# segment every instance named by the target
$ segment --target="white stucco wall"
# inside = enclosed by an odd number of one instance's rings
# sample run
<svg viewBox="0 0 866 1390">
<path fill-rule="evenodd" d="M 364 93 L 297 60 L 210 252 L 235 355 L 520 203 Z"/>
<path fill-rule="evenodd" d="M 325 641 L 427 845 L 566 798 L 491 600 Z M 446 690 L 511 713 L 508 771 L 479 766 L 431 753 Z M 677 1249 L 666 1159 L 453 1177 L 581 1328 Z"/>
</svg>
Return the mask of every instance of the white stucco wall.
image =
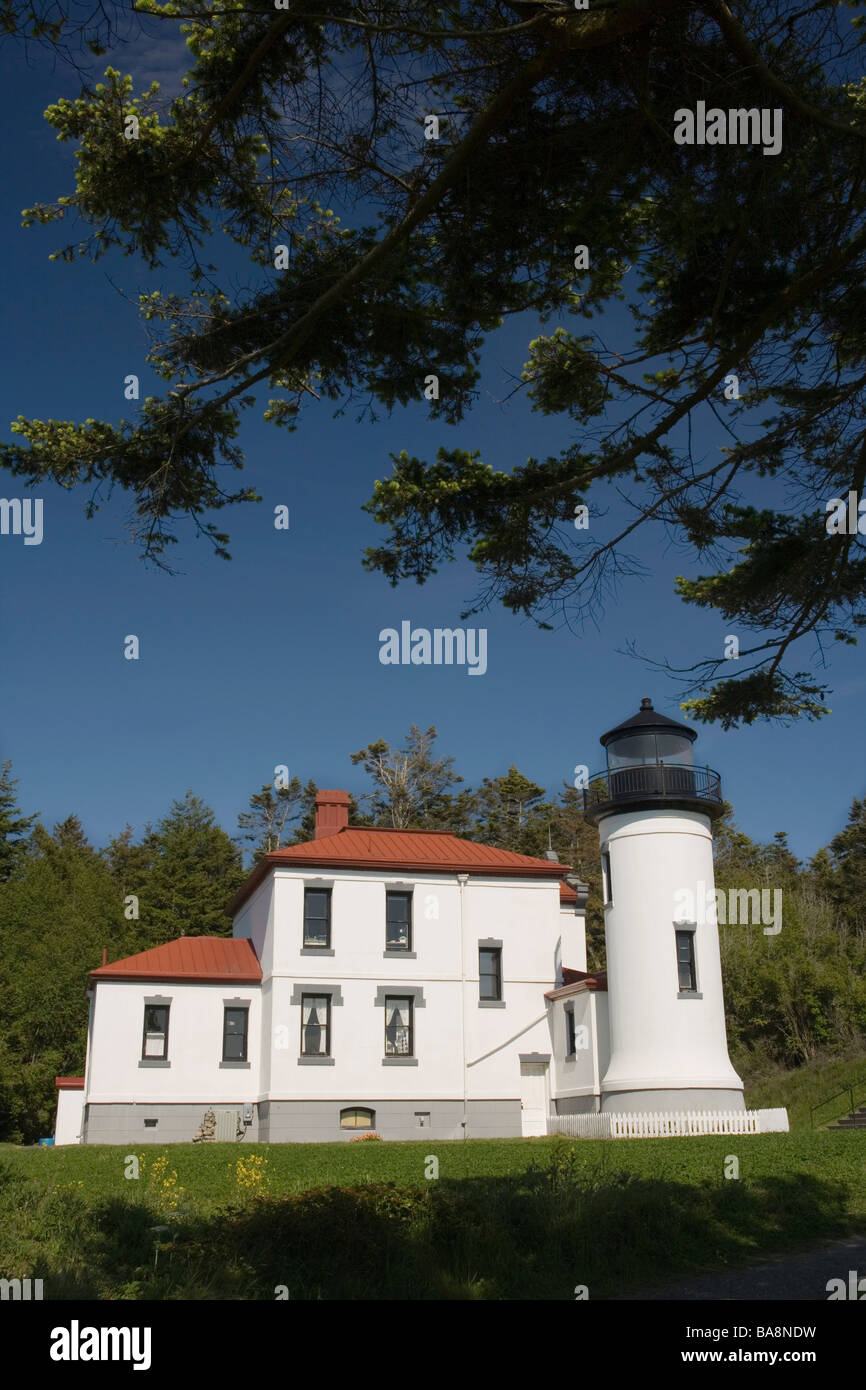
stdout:
<svg viewBox="0 0 866 1390">
<path fill-rule="evenodd" d="M 519 1095 L 519 1053 L 551 1050 L 543 994 L 554 983 L 554 953 L 564 927 L 557 882 L 471 878 L 462 890 L 455 875 L 378 874 L 344 870 L 322 875 L 279 869 L 274 876 L 273 975 L 263 981 L 262 1087 L 273 1099 L 326 1098 L 371 1091 L 380 1098 L 460 1097 L 495 1099 Z M 374 1002 L 380 990 L 399 993 L 401 986 L 423 988 L 424 1004 L 414 1010 L 416 1066 L 384 1066 L 384 1010 Z M 332 1067 L 299 1064 L 301 1005 L 290 1000 L 317 988 L 340 988 L 343 1003 L 332 1006 Z M 323 882 L 332 883 L 331 954 L 303 952 L 303 891 Z M 413 884 L 413 957 L 385 951 L 385 892 Z M 494 941 L 502 943 L 504 1007 L 479 1007 L 478 942 Z M 582 934 L 572 915 L 568 922 L 573 940 Z"/>
<path fill-rule="evenodd" d="M 558 881 L 470 877 L 462 889 L 457 876 L 345 870 L 323 873 L 280 867 L 257 890 L 235 919 L 234 935 L 250 939 L 263 967 L 262 987 L 217 983 L 99 981 L 96 987 L 85 1100 L 91 1104 L 257 1100 L 317 1101 L 354 1097 L 372 1100 L 436 1099 L 499 1100 L 520 1097 L 520 1054 L 553 1054 L 545 992 L 554 987 L 556 945 L 561 939 L 563 963 L 579 969 L 585 961 L 582 918 L 560 908 Z M 385 1063 L 383 993 L 398 993 L 423 990 L 423 1004 L 414 1008 L 414 1065 Z M 313 993 L 333 990 L 331 1066 L 300 1061 L 301 993 Z M 332 885 L 331 953 L 303 948 L 304 886 Z M 170 998 L 168 1066 L 140 1066 L 145 999 Z M 247 1069 L 221 1067 L 224 1001 L 236 998 L 250 1002 Z M 413 890 L 412 953 L 385 953 L 387 889 Z M 479 945 L 483 941 L 502 943 L 503 1004 L 479 1005 Z"/>
<path fill-rule="evenodd" d="M 585 915 L 582 911 L 578 916 L 573 906 L 560 905 L 560 928 L 562 941 L 561 956 L 563 966 L 576 970 L 587 971 L 585 923 Z"/>
<path fill-rule="evenodd" d="M 96 986 L 85 1100 L 96 1103 L 221 1100 L 254 1099 L 259 1089 L 259 1056 L 253 1043 L 260 1033 L 260 992 L 257 986 L 204 982 L 183 983 L 100 980 Z M 168 1066 L 141 1066 L 145 999 L 170 999 Z M 249 1003 L 248 1038 L 249 1068 L 221 1067 L 224 1003 L 236 1000 Z"/>
<path fill-rule="evenodd" d="M 55 1146 L 74 1144 L 80 1143 L 81 1135 L 84 1093 L 83 1089 L 64 1089 L 57 1091 L 58 1102 L 54 1136 Z"/>
<path fill-rule="evenodd" d="M 551 1020 L 553 1036 L 555 1093 L 560 1098 L 599 1094 L 601 1077 L 609 1059 L 606 1036 L 606 993 L 597 991 L 577 990 L 553 1001 L 551 1007 Z M 567 1008 L 573 1008 L 578 1045 L 573 1056 L 569 1057 L 566 1051 L 567 1039 L 565 1016 Z M 599 1002 L 605 1014 L 601 1030 L 599 1026 Z"/>
<path fill-rule="evenodd" d="M 233 920 L 233 937 L 249 939 L 264 972 L 273 969 L 273 934 L 272 927 L 274 904 L 273 877 L 268 877 L 257 888 Z"/>
<path fill-rule="evenodd" d="M 677 895 L 703 881 L 710 890 L 713 884 L 712 839 L 708 817 L 685 811 L 646 810 L 612 815 L 599 824 L 601 844 L 610 854 L 613 903 L 605 909 L 610 1018 L 611 1059 L 602 1081 L 603 1091 L 694 1088 L 743 1089 L 728 1059 L 717 927 L 711 923 L 697 923 L 696 952 L 699 997 L 679 998 L 674 919 Z"/>
</svg>

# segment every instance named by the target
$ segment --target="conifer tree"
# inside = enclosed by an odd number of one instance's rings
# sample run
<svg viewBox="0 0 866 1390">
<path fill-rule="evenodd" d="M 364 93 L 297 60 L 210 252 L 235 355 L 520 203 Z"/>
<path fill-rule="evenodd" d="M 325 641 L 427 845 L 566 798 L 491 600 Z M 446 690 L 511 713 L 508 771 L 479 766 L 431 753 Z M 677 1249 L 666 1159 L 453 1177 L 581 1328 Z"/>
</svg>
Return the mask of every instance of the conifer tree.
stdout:
<svg viewBox="0 0 866 1390">
<path fill-rule="evenodd" d="M 509 373 L 536 411 L 561 417 L 568 436 L 558 456 L 488 460 L 479 440 L 441 443 L 431 460 L 401 448 L 365 506 L 388 533 L 364 562 L 392 582 L 425 582 L 463 549 L 481 576 L 476 608 L 493 600 L 540 623 L 597 615 L 609 584 L 632 568 L 627 545 L 637 529 L 673 534 L 689 555 L 674 591 L 747 635 L 736 664 L 714 649 L 681 671 L 693 716 L 728 727 L 760 718 L 821 718 L 827 689 L 807 666 L 818 644 L 854 643 L 866 618 L 866 559 L 858 501 L 866 492 L 866 86 L 863 81 L 862 15 L 826 0 L 745 0 L 733 10 L 724 0 L 606 0 L 579 10 L 568 0 L 323 0 L 275 9 L 272 0 L 214 7 L 212 0 L 139 0 L 136 12 L 186 34 L 191 70 L 173 101 L 112 67 L 45 113 L 59 140 L 77 145 L 66 191 L 27 210 L 26 224 L 58 224 L 60 260 L 119 251 L 140 258 L 139 277 L 177 258 L 182 278 L 170 292 L 153 283 L 138 300 L 153 341 L 148 363 L 166 385 L 123 420 L 18 419 L 0 460 L 15 476 L 96 490 L 105 482 L 129 491 L 142 553 L 161 564 L 183 518 L 227 558 L 229 537 L 216 523 L 221 508 L 258 500 L 251 487 L 226 487 L 224 470 L 241 468 L 240 417 L 266 391 L 265 419 L 291 431 L 325 401 L 389 408 L 422 399 L 432 372 L 431 421 L 458 424 L 478 395 L 481 347 L 506 318 L 523 313 L 538 327 Z M 783 115 L 780 149 L 754 137 L 723 143 L 679 141 L 680 115 L 707 109 Z M 42 0 L 11 0 L 4 23 L 26 34 L 41 20 Z M 598 313 L 624 298 L 634 327 L 613 338 Z M 853 496 L 853 523 L 829 532 L 828 508 Z M 612 489 L 628 495 L 629 515 L 603 520 Z M 235 270 L 239 252 L 253 263 L 242 291 Z"/>
<path fill-rule="evenodd" d="M 26 850 L 26 838 L 31 831 L 37 819 L 35 814 L 28 817 L 21 815 L 17 799 L 18 780 L 11 775 L 12 761 L 7 759 L 0 764 L 0 882 L 11 877 Z"/>
<path fill-rule="evenodd" d="M 225 831 L 215 823 L 214 812 L 189 790 L 184 798 L 172 802 L 170 810 L 151 833 L 148 844 L 152 857 L 151 866 L 142 883 L 140 898 L 141 925 L 148 945 L 163 943 L 184 935 L 231 935 L 231 921 L 225 912 L 230 900 L 244 878 L 240 852 Z"/>
<path fill-rule="evenodd" d="M 56 1100 L 54 1076 L 83 1073 L 88 1007 L 86 992 L 89 971 L 101 965 L 103 947 L 111 960 L 126 953 L 127 937 L 121 902 L 108 866 L 87 841 L 76 816 L 70 816 L 50 833 L 37 825 L 29 853 L 14 875 L 0 885 L 0 997 L 3 1001 L 4 1025 L 0 1039 L 0 1138 L 29 1142 L 51 1133 Z"/>
</svg>

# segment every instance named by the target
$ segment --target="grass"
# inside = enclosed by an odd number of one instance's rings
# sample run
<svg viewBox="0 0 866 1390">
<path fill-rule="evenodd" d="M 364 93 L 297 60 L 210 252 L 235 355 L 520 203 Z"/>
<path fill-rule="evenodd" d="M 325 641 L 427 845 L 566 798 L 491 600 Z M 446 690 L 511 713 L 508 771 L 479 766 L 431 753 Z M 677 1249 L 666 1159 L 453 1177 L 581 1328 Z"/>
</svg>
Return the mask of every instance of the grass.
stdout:
<svg viewBox="0 0 866 1390">
<path fill-rule="evenodd" d="M 848 1096 L 839 1096 L 833 1104 L 822 1105 L 843 1088 L 860 1083 L 855 1090 L 855 1106 L 866 1104 L 866 1053 L 853 1058 L 820 1060 L 789 1072 L 781 1072 L 776 1076 L 746 1087 L 746 1103 L 749 1109 L 787 1107 L 791 1130 L 811 1130 L 810 1107 L 823 1105 L 816 1117 L 818 1126 L 823 1127 L 851 1111 Z"/>
<path fill-rule="evenodd" d="M 47 1299 L 273 1299 L 279 1285 L 294 1299 L 572 1299 L 575 1285 L 587 1284 L 591 1298 L 603 1298 L 695 1271 L 737 1265 L 748 1257 L 866 1228 L 866 1132 L 785 1134 L 624 1141 L 512 1140 L 363 1144 L 155 1146 L 139 1149 L 139 1177 L 128 1177 L 130 1149 L 102 1146 L 33 1150 L 0 1145 L 0 1276 L 42 1278 Z M 724 1178 L 729 1155 L 739 1158 L 739 1180 Z M 438 1179 L 426 1178 L 431 1154 L 440 1162 Z"/>
</svg>

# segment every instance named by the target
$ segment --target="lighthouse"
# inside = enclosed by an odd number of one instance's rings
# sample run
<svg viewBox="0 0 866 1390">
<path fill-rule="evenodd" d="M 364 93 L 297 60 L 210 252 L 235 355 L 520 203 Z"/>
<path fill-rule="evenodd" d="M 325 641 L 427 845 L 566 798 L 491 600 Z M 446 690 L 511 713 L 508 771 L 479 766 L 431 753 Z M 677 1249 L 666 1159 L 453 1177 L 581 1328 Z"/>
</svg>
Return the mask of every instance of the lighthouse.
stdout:
<svg viewBox="0 0 866 1390">
<path fill-rule="evenodd" d="M 651 699 L 643 699 L 639 712 L 600 737 L 608 759 L 605 771 L 593 776 L 584 792 L 585 818 L 598 827 L 602 860 L 610 1031 L 610 1060 L 601 1080 L 601 1111 L 744 1110 L 743 1085 L 728 1057 L 718 934 L 714 915 L 702 909 L 714 890 L 711 822 L 724 812 L 719 773 L 694 765 L 695 730 L 653 710 Z M 683 915 L 683 903 L 695 903 L 695 909 Z"/>
</svg>

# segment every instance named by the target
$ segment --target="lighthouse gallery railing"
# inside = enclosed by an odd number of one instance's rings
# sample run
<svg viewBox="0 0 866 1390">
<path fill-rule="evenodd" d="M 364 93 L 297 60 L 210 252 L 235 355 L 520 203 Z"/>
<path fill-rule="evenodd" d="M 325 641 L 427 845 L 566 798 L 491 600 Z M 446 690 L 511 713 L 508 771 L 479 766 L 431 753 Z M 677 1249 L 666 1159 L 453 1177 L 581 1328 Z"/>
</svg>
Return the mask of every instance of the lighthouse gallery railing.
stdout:
<svg viewBox="0 0 866 1390">
<path fill-rule="evenodd" d="M 689 764 L 656 763 L 629 765 L 593 774 L 588 785 L 583 791 L 584 811 L 598 804 L 656 795 L 660 797 L 693 797 L 719 804 L 722 800 L 720 774 L 706 767 L 696 767 Z"/>
</svg>

